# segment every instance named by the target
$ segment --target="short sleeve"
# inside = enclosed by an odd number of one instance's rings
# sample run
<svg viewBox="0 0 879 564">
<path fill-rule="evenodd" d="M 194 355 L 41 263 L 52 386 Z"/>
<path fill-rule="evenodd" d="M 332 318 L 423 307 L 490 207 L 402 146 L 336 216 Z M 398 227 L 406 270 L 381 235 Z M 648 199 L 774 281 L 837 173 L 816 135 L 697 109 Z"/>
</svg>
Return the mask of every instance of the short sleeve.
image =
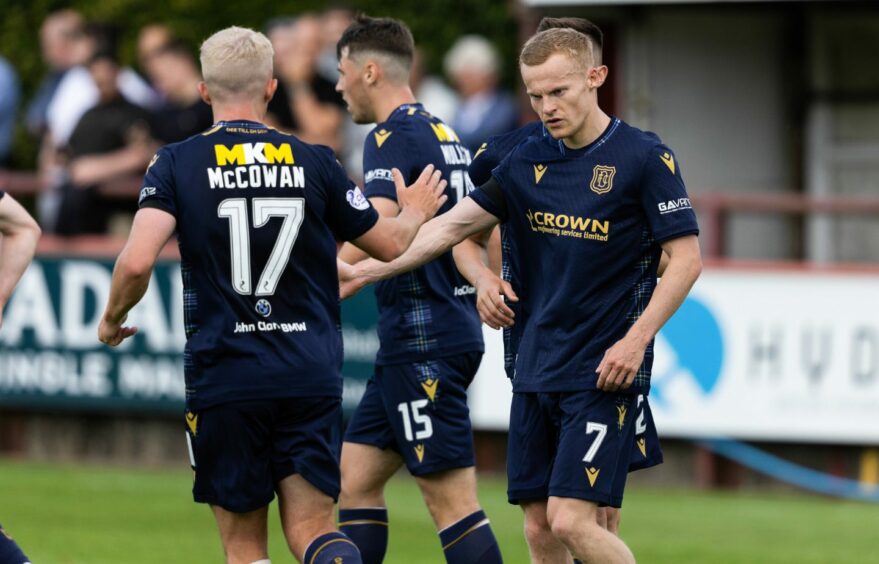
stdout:
<svg viewBox="0 0 879 564">
<path fill-rule="evenodd" d="M 478 148 L 468 168 L 468 174 L 474 185 L 479 186 L 484 184 L 490 180 L 492 170 L 499 164 L 500 158 L 496 151 L 495 137 L 492 137 Z"/>
<path fill-rule="evenodd" d="M 696 218 L 682 178 L 680 164 L 671 150 L 663 145 L 657 145 L 650 151 L 643 171 L 641 201 L 655 240 L 661 242 L 691 234 L 698 234 L 699 230 Z"/>
<path fill-rule="evenodd" d="M 174 176 L 174 165 L 172 153 L 163 147 L 152 159 L 147 167 L 139 197 L 138 208 L 154 208 L 159 209 L 177 217 L 176 192 L 176 184 Z"/>
<path fill-rule="evenodd" d="M 383 127 L 378 127 L 371 132 L 364 144 L 363 162 L 364 178 L 364 192 L 367 198 L 384 197 L 397 202 L 396 189 L 391 170 L 395 167 L 401 171 L 406 183 L 410 183 L 413 179 L 409 178 L 411 171 L 410 165 L 413 161 L 412 150 L 418 151 L 416 143 L 407 143 L 407 131 L 400 129 L 387 129 Z"/>
<path fill-rule="evenodd" d="M 318 148 L 322 154 L 326 173 L 327 184 L 326 188 L 327 200 L 325 219 L 338 241 L 350 241 L 363 235 L 377 223 L 379 215 L 358 187 L 348 177 L 344 169 L 330 149 L 326 148 Z"/>
<path fill-rule="evenodd" d="M 510 156 L 508 155 L 498 166 L 494 168 L 488 180 L 470 193 L 468 197 L 472 198 L 475 202 L 486 211 L 498 218 L 502 222 L 507 221 L 508 211 L 508 204 L 506 195 L 504 191 L 504 187 L 509 185 L 509 166 Z"/>
</svg>

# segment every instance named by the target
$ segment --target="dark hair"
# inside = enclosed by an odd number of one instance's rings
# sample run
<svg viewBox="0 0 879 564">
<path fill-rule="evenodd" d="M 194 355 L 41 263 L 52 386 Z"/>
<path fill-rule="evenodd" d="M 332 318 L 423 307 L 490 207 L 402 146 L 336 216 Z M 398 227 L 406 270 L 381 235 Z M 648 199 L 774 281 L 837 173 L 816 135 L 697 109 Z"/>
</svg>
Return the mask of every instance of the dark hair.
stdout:
<svg viewBox="0 0 879 564">
<path fill-rule="evenodd" d="M 348 56 L 360 52 L 371 51 L 386 54 L 401 59 L 408 69 L 411 65 L 414 53 L 414 41 L 411 31 L 402 21 L 390 18 L 375 18 L 359 13 L 344 32 L 337 44 L 337 58 L 341 59 L 341 52 L 347 46 L 349 51 Z"/>
<path fill-rule="evenodd" d="M 551 29 L 571 29 L 587 36 L 593 45 L 594 56 L 598 65 L 601 61 L 601 53 L 603 46 L 603 33 L 599 27 L 588 19 L 573 17 L 543 17 L 537 29 L 537 33 Z"/>
<path fill-rule="evenodd" d="M 176 57 L 185 59 L 195 64 L 195 57 L 192 50 L 184 40 L 178 39 L 173 39 L 160 47 L 155 53 L 155 55 L 171 55 Z"/>
</svg>

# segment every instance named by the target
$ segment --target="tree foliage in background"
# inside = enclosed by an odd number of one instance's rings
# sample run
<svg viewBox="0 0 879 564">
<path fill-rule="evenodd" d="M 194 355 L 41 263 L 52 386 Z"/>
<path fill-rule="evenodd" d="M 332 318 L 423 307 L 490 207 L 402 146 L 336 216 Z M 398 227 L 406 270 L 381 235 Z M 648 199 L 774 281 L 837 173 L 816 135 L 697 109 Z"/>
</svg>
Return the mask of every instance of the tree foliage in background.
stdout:
<svg viewBox="0 0 879 564">
<path fill-rule="evenodd" d="M 511 86 L 516 83 L 516 25 L 513 14 L 512 1 L 496 0 L 355 0 L 333 3 L 314 0 L 287 1 L 269 0 L 246 0 L 242 2 L 220 2 L 213 0 L 79 0 L 65 2 L 56 0 L 3 0 L 3 16 L 0 20 L 0 54 L 8 59 L 18 72 L 22 84 L 24 104 L 30 99 L 45 71 L 40 52 L 39 31 L 41 23 L 47 14 L 60 8 L 75 8 L 89 20 L 114 25 L 120 30 L 120 56 L 124 64 L 135 65 L 135 45 L 138 30 L 144 25 L 159 22 L 168 24 L 177 35 L 189 43 L 195 51 L 200 42 L 216 30 L 232 25 L 262 29 L 266 21 L 277 16 L 294 15 L 336 7 L 344 7 L 376 16 L 389 16 L 401 19 L 411 27 L 417 43 L 427 55 L 430 71 L 440 73 L 443 55 L 459 36 L 469 33 L 483 34 L 498 47 L 506 64 L 504 82 Z M 19 128 L 14 158 L 16 167 L 33 168 L 37 144 Z"/>
</svg>

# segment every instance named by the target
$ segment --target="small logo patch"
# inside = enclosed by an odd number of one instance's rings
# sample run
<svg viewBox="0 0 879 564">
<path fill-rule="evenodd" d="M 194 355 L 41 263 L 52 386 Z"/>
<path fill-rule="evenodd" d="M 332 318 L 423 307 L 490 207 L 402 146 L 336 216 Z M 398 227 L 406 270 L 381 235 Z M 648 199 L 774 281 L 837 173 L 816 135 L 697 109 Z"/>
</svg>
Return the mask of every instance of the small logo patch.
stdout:
<svg viewBox="0 0 879 564">
<path fill-rule="evenodd" d="M 586 468 L 586 474 L 590 484 L 590 486 L 594 487 L 601 469 L 599 469 L 592 467 L 590 468 Z"/>
<path fill-rule="evenodd" d="M 148 172 L 152 166 L 156 163 L 159 158 L 159 154 L 157 152 L 152 158 L 147 167 L 145 172 Z"/>
<path fill-rule="evenodd" d="M 257 313 L 264 317 L 268 317 L 271 313 L 272 309 L 271 305 L 269 301 L 265 299 L 261 299 L 255 304 L 255 309 Z"/>
<path fill-rule="evenodd" d="M 673 155 L 667 152 L 666 152 L 659 156 L 662 161 L 668 168 L 674 176 L 676 170 L 675 163 Z"/>
<path fill-rule="evenodd" d="M 152 186 L 146 186 L 141 189 L 139 199 L 139 203 L 144 201 L 145 199 L 155 195 L 157 192 L 157 188 Z"/>
<path fill-rule="evenodd" d="M 424 456 L 425 448 L 423 444 L 419 444 L 414 447 L 414 449 L 419 462 L 420 464 L 423 460 Z"/>
<path fill-rule="evenodd" d="M 346 197 L 350 206 L 361 211 L 368 209 L 370 206 L 368 199 L 362 193 L 359 188 L 355 187 L 354 189 L 347 191 Z"/>
<path fill-rule="evenodd" d="M 647 454 L 646 453 L 646 441 L 644 437 L 640 437 L 642 438 L 637 439 L 636 443 L 640 451 L 645 458 L 646 458 Z"/>
<path fill-rule="evenodd" d="M 421 382 L 421 385 L 431 402 L 435 401 L 436 392 L 438 387 L 439 379 L 428 379 Z"/>
<path fill-rule="evenodd" d="M 548 167 L 543 164 L 534 165 L 535 184 L 539 184 L 539 183 L 542 178 Z"/>
<path fill-rule="evenodd" d="M 198 415 L 189 411 L 188 410 L 185 414 L 186 423 L 192 435 L 195 436 L 197 433 L 197 429 Z"/>
<path fill-rule="evenodd" d="M 381 148 L 384 143 L 393 132 L 388 131 L 384 129 L 380 129 L 382 130 L 375 132 L 375 139 L 378 147 Z"/>
<path fill-rule="evenodd" d="M 476 153 L 474 154 L 473 159 L 475 159 L 487 149 L 487 143 L 483 142 L 481 145 L 478 149 Z"/>
<path fill-rule="evenodd" d="M 368 184 L 374 180 L 383 180 L 393 182 L 393 178 L 392 171 L 388 169 L 374 169 L 367 172 L 365 176 L 365 184 Z"/>
</svg>

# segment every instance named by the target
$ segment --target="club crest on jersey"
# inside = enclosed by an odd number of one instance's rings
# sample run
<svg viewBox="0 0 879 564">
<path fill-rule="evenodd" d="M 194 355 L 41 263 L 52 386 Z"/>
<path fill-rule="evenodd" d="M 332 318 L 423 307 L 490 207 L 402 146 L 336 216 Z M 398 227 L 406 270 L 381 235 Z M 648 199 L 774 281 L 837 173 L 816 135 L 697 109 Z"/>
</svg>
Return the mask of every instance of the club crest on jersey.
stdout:
<svg viewBox="0 0 879 564">
<path fill-rule="evenodd" d="M 593 176 L 590 185 L 591 190 L 597 194 L 602 195 L 607 193 L 613 189 L 613 181 L 616 171 L 615 166 L 596 165 L 593 170 Z"/>
<path fill-rule="evenodd" d="M 542 164 L 534 165 L 535 183 L 538 185 L 547 169 L 547 165 Z"/>
<path fill-rule="evenodd" d="M 257 313 L 264 317 L 268 317 L 271 313 L 272 309 L 271 305 L 269 301 L 265 299 L 261 299 L 255 304 L 255 309 Z"/>
</svg>

